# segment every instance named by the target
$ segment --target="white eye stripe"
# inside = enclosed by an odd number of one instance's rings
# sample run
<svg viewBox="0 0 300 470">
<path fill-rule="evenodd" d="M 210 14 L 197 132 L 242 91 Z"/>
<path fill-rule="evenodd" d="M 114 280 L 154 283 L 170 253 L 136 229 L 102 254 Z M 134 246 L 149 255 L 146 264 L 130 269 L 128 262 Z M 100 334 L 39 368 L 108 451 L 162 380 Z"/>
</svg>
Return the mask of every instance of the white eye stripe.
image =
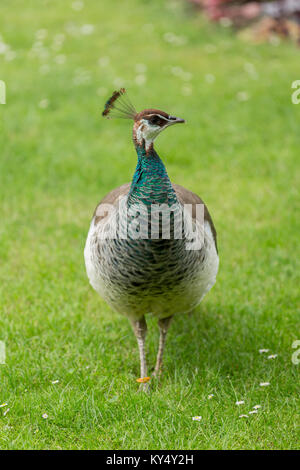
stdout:
<svg viewBox="0 0 300 470">
<path fill-rule="evenodd" d="M 158 117 L 167 121 L 169 121 L 169 119 L 164 116 L 163 116 L 159 114 L 150 114 L 149 117 L 157 116 Z"/>
</svg>

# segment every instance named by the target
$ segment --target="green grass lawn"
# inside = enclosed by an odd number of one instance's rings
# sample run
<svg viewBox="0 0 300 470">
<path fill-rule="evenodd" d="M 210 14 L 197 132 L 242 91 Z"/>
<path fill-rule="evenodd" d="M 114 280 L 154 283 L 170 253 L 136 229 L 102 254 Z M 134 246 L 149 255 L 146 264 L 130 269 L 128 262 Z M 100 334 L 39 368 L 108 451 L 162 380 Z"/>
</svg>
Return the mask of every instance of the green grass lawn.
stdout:
<svg viewBox="0 0 300 470">
<path fill-rule="evenodd" d="M 0 29 L 2 41 L 11 47 L 0 55 L 0 78 L 7 86 L 6 105 L 0 105 L 1 152 L 0 163 L 1 238 L 0 243 L 0 339 L 6 343 L 6 364 L 0 365 L 0 402 L 9 405 L 0 409 L 0 449 L 296 449 L 299 445 L 299 365 L 292 364 L 292 343 L 299 338 L 299 185 L 300 107 L 291 103 L 291 83 L 299 78 L 299 49 L 290 43 L 255 45 L 240 41 L 228 29 L 210 25 L 175 1 L 117 0 L 85 0 L 82 10 L 75 10 L 71 0 L 1 0 Z M 206 201 L 218 231 L 220 269 L 216 285 L 193 314 L 176 318 L 170 328 L 165 355 L 164 374 L 159 385 L 153 383 L 150 394 L 137 393 L 139 370 L 138 349 L 128 320 L 114 313 L 90 287 L 85 273 L 83 250 L 92 213 L 98 201 L 113 188 L 131 179 L 137 159 L 131 140 L 131 124 L 127 121 L 108 121 L 101 118 L 102 107 L 112 90 L 124 84 L 138 110 L 151 105 L 186 119 L 187 125 L 172 128 L 159 137 L 156 147 L 168 169 L 171 180 L 196 192 Z M 157 325 L 150 317 L 147 341 L 149 364 L 154 364 L 158 339 Z M 262 405 L 257 414 L 239 419 L 257 404 Z M 202 415 L 202 422 L 191 421 L 194 415 Z M 259 354 L 259 348 L 269 348 L 269 354 Z M 278 354 L 276 360 L 266 358 L 271 353 Z M 270 382 L 269 387 L 261 387 L 259 382 Z M 236 400 L 245 400 L 245 404 L 237 407 Z"/>
</svg>

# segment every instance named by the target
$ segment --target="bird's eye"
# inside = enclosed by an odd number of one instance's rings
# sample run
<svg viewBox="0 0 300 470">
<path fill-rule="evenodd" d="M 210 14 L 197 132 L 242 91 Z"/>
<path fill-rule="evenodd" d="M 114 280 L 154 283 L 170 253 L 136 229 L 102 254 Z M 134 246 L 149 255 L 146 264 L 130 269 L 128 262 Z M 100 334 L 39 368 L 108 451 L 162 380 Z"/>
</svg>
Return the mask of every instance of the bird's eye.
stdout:
<svg viewBox="0 0 300 470">
<path fill-rule="evenodd" d="M 161 119 L 157 116 L 156 115 L 152 116 L 149 120 L 150 124 L 157 125 L 155 124 L 159 124 L 160 120 Z"/>
</svg>

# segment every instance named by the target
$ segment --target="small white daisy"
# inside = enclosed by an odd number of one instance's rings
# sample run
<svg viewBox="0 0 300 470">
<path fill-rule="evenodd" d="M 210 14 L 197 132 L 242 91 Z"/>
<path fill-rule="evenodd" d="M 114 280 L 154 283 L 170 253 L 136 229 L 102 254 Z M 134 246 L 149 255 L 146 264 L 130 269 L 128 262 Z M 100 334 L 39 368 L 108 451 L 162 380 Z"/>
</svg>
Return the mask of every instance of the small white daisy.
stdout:
<svg viewBox="0 0 300 470">
<path fill-rule="evenodd" d="M 79 0 L 77 0 L 72 3 L 72 9 L 75 11 L 81 11 L 83 9 L 84 5 L 83 1 Z"/>
<path fill-rule="evenodd" d="M 262 407 L 260 406 L 262 405 L 257 404 L 259 405 L 255 405 L 253 408 L 256 410 Z"/>
<path fill-rule="evenodd" d="M 10 410 L 10 408 L 8 408 L 4 411 L 3 416 L 6 416 L 7 414 Z"/>
<path fill-rule="evenodd" d="M 108 66 L 109 62 L 110 62 L 110 58 L 106 56 L 104 56 L 99 58 L 98 63 L 101 67 L 105 67 Z"/>
<path fill-rule="evenodd" d="M 210 84 L 214 83 L 215 79 L 215 76 L 212 74 L 206 74 L 205 77 L 205 81 Z"/>
<path fill-rule="evenodd" d="M 39 70 L 41 74 L 45 75 L 46 74 L 50 71 L 50 67 L 49 64 L 43 64 L 40 68 Z"/>
<path fill-rule="evenodd" d="M 146 65 L 142 63 L 138 63 L 137 65 L 136 63 L 135 69 L 138 74 L 143 74 L 147 71 L 147 67 Z"/>
<path fill-rule="evenodd" d="M 208 399 L 212 399 L 214 396 L 214 394 L 209 394 L 208 397 Z"/>
<path fill-rule="evenodd" d="M 8 405 L 7 403 L 2 403 L 0 406 L 0 408 L 4 407 Z"/>
<path fill-rule="evenodd" d="M 251 63 L 248 62 L 244 64 L 244 70 L 248 73 L 251 78 L 256 80 L 258 78 L 258 74 L 255 68 L 255 66 Z"/>
<path fill-rule="evenodd" d="M 220 19 L 219 22 L 223 27 L 228 27 L 232 26 L 232 21 L 231 19 L 227 17 L 224 17 Z"/>
<path fill-rule="evenodd" d="M 248 101 L 249 99 L 249 94 L 245 91 L 241 91 L 239 92 L 238 92 L 236 96 L 238 101 L 243 102 Z"/>
<path fill-rule="evenodd" d="M 48 418 L 48 414 L 46 413 L 45 412 L 42 416 L 43 419 L 47 419 Z"/>
<path fill-rule="evenodd" d="M 38 39 L 40 41 L 44 40 L 47 36 L 48 33 L 46 29 L 41 29 L 37 31 L 36 31 L 35 35 L 36 39 Z"/>
<path fill-rule="evenodd" d="M 242 399 L 241 401 L 238 401 L 235 403 L 237 406 L 242 405 L 245 403 Z"/>
<path fill-rule="evenodd" d="M 260 354 L 269 352 L 269 349 L 259 349 L 259 352 Z"/>
<path fill-rule="evenodd" d="M 240 418 L 248 418 L 248 416 L 249 415 L 243 414 L 238 417 Z"/>
<path fill-rule="evenodd" d="M 215 53 L 217 51 L 217 47 L 213 44 L 206 44 L 204 47 L 204 51 L 209 54 Z"/>
<path fill-rule="evenodd" d="M 42 109 L 46 109 L 49 105 L 49 101 L 48 99 L 44 99 L 39 102 L 39 107 Z"/>
<path fill-rule="evenodd" d="M 250 413 L 248 414 L 255 414 L 259 412 L 257 410 L 253 410 L 248 412 Z"/>
<path fill-rule="evenodd" d="M 55 35 L 53 39 L 54 43 L 58 44 L 62 44 L 64 42 L 65 38 L 65 34 L 61 33 L 59 33 Z"/>
<path fill-rule="evenodd" d="M 10 47 L 6 44 L 0 41 L 0 54 L 2 54 L 6 53 L 6 52 L 9 48 Z"/>
<path fill-rule="evenodd" d="M 149 24 L 145 24 L 142 26 L 142 30 L 148 33 L 152 33 L 154 30 L 154 25 L 151 23 L 147 23 Z"/>
<path fill-rule="evenodd" d="M 147 80 L 145 75 L 144 74 L 140 74 L 135 77 L 135 83 L 140 86 L 144 84 L 145 84 L 146 80 Z"/>
<path fill-rule="evenodd" d="M 117 88 L 118 88 L 124 85 L 124 79 L 119 77 L 116 77 L 113 81 L 114 86 Z"/>
<path fill-rule="evenodd" d="M 90 24 L 85 24 L 81 27 L 80 32 L 81 30 L 81 34 L 85 35 L 89 35 L 93 33 L 95 28 L 94 25 Z"/>
<path fill-rule="evenodd" d="M 190 81 L 191 80 L 193 76 L 192 73 L 188 72 L 183 72 L 181 76 L 182 80 L 186 81 Z"/>
<path fill-rule="evenodd" d="M 55 380 L 50 383 L 55 384 L 59 383 L 59 380 Z"/>
<path fill-rule="evenodd" d="M 268 386 L 271 384 L 268 382 L 261 382 L 260 385 L 262 387 Z"/>
<path fill-rule="evenodd" d="M 54 58 L 54 60 L 55 62 L 60 65 L 64 64 L 66 61 L 66 56 L 62 54 L 58 55 Z"/>
<path fill-rule="evenodd" d="M 275 354 L 272 354 L 268 356 L 268 359 L 274 359 L 279 355 Z"/>
<path fill-rule="evenodd" d="M 183 96 L 188 96 L 192 95 L 193 90 L 191 86 L 186 85 L 182 87 L 181 92 Z"/>
<path fill-rule="evenodd" d="M 16 57 L 17 56 L 16 52 L 12 50 L 8 50 L 5 55 L 5 60 L 8 61 L 13 61 Z"/>
<path fill-rule="evenodd" d="M 191 418 L 193 419 L 191 420 L 196 421 L 201 421 L 202 420 L 202 416 L 195 416 Z"/>
</svg>

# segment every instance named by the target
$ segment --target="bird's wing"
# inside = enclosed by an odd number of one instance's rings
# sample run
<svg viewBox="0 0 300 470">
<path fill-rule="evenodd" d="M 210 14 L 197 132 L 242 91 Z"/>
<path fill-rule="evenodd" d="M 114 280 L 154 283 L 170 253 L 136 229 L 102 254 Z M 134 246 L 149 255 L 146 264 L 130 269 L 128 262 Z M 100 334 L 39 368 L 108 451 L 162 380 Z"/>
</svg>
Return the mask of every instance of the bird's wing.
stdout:
<svg viewBox="0 0 300 470">
<path fill-rule="evenodd" d="M 217 251 L 217 235 L 216 230 L 211 217 L 207 208 L 205 204 L 200 197 L 196 194 L 177 184 L 172 184 L 178 199 L 182 204 L 192 204 L 192 216 L 194 220 L 196 217 L 196 204 L 204 204 L 204 220 L 208 222 L 210 226 L 213 236 L 215 244 Z"/>
<path fill-rule="evenodd" d="M 100 201 L 95 210 L 93 216 L 94 220 L 94 224 L 97 225 L 102 219 L 104 223 L 104 219 L 108 216 L 104 213 L 101 206 L 105 204 L 109 204 L 113 205 L 117 207 L 119 202 L 119 197 L 122 197 L 127 195 L 129 191 L 130 187 L 130 183 L 126 183 L 116 188 L 110 192 Z"/>
</svg>

